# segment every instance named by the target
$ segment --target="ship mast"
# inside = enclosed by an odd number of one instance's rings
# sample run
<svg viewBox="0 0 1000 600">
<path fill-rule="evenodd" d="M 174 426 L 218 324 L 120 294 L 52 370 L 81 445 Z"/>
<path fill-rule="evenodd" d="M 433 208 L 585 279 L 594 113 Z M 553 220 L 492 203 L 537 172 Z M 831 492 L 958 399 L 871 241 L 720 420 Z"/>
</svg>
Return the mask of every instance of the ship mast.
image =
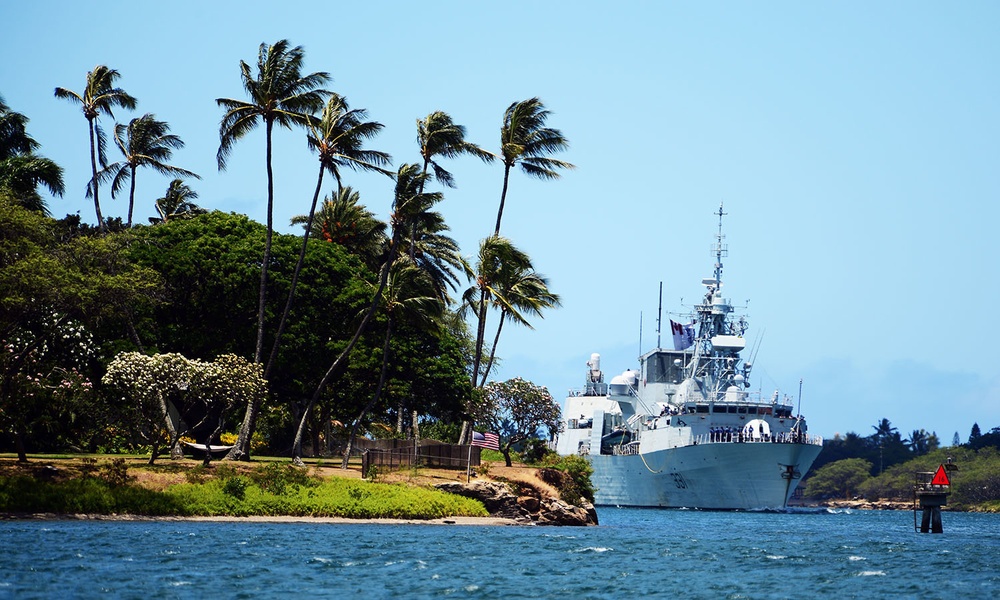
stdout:
<svg viewBox="0 0 1000 600">
<path fill-rule="evenodd" d="M 719 220 L 717 237 L 717 241 L 713 248 L 716 258 L 714 274 L 715 282 L 715 289 L 720 291 L 721 285 L 721 278 L 723 266 L 722 262 L 722 258 L 728 255 L 728 246 L 722 243 L 725 237 L 722 231 L 722 217 L 728 215 L 723 210 L 723 205 L 721 202 L 718 212 Z"/>
</svg>

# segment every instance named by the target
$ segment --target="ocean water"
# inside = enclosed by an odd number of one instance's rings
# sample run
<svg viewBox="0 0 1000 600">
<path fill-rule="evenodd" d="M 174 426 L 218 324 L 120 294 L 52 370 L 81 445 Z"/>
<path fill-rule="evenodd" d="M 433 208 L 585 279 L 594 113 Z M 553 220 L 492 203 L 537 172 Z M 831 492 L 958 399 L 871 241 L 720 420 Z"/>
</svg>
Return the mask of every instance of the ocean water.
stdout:
<svg viewBox="0 0 1000 600">
<path fill-rule="evenodd" d="M 944 513 L 944 534 L 915 534 L 911 511 L 853 511 L 772 513 L 621 509 L 598 509 L 601 526 L 588 528 L 511 527 L 436 525 L 76 521 L 0 521 L 0 598 L 249 598 L 291 595 L 324 598 L 714 598 L 996 598 L 1000 593 L 1000 515 Z"/>
</svg>

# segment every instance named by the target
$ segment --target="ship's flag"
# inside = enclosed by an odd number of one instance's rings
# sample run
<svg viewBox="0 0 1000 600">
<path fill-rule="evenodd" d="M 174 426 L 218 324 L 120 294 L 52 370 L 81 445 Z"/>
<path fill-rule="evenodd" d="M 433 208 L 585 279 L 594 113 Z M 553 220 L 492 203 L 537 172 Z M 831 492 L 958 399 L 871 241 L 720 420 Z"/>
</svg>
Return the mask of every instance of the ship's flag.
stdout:
<svg viewBox="0 0 1000 600">
<path fill-rule="evenodd" d="M 686 325 L 670 320 L 671 329 L 673 340 L 675 350 L 683 350 L 688 348 L 694 344 L 695 335 L 694 326 L 694 322 Z"/>
<path fill-rule="evenodd" d="M 478 432 L 473 432 L 472 445 L 481 447 L 497 451 L 499 451 L 499 438 L 498 434 L 489 432 L 482 433 Z"/>
</svg>

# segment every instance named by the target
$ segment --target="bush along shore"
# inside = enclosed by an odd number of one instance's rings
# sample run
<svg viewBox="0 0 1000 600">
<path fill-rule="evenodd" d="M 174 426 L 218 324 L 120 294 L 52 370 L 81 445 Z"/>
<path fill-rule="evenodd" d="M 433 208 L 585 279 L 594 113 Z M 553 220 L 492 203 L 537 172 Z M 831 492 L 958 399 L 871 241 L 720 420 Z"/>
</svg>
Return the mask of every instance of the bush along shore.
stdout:
<svg viewBox="0 0 1000 600">
<path fill-rule="evenodd" d="M 273 518 L 284 517 L 424 521 L 464 519 L 469 522 L 569 525 L 596 524 L 596 514 L 586 498 L 574 497 L 583 508 L 559 500 L 559 488 L 534 477 L 538 469 L 519 469 L 516 481 L 493 481 L 484 489 L 482 477 L 467 485 L 465 471 L 417 469 L 383 474 L 371 473 L 369 479 L 361 479 L 359 471 L 317 467 L 303 468 L 284 462 L 237 463 L 217 462 L 208 468 L 193 460 L 178 460 L 155 466 L 143 465 L 140 459 L 113 458 L 44 458 L 27 463 L 0 458 L 0 512 L 7 518 L 28 518 L 53 515 L 128 518 L 200 517 L 205 518 Z M 571 477 L 551 468 L 545 478 L 570 490 L 578 490 Z M 440 486 L 442 478 L 452 485 Z"/>
</svg>

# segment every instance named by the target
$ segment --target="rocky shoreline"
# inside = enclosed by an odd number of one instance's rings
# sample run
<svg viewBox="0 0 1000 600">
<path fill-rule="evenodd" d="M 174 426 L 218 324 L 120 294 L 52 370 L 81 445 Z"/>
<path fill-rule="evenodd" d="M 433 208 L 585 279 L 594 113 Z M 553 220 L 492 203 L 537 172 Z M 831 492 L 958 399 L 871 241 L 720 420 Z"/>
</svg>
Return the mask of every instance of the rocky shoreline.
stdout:
<svg viewBox="0 0 1000 600">
<path fill-rule="evenodd" d="M 475 499 L 481 501 L 491 517 L 507 520 L 517 524 L 551 526 L 588 526 L 599 524 L 595 507 L 584 499 L 581 506 L 574 506 L 522 482 L 517 487 L 520 494 L 515 494 L 508 483 L 496 481 L 478 480 L 471 483 L 449 482 L 438 483 L 434 487 L 443 491 Z"/>
<path fill-rule="evenodd" d="M 881 499 L 877 500 L 854 500 L 826 501 L 817 503 L 805 504 L 799 505 L 806 508 L 830 508 L 843 509 L 866 510 L 913 510 L 914 504 L 912 500 L 908 501 Z"/>
</svg>

